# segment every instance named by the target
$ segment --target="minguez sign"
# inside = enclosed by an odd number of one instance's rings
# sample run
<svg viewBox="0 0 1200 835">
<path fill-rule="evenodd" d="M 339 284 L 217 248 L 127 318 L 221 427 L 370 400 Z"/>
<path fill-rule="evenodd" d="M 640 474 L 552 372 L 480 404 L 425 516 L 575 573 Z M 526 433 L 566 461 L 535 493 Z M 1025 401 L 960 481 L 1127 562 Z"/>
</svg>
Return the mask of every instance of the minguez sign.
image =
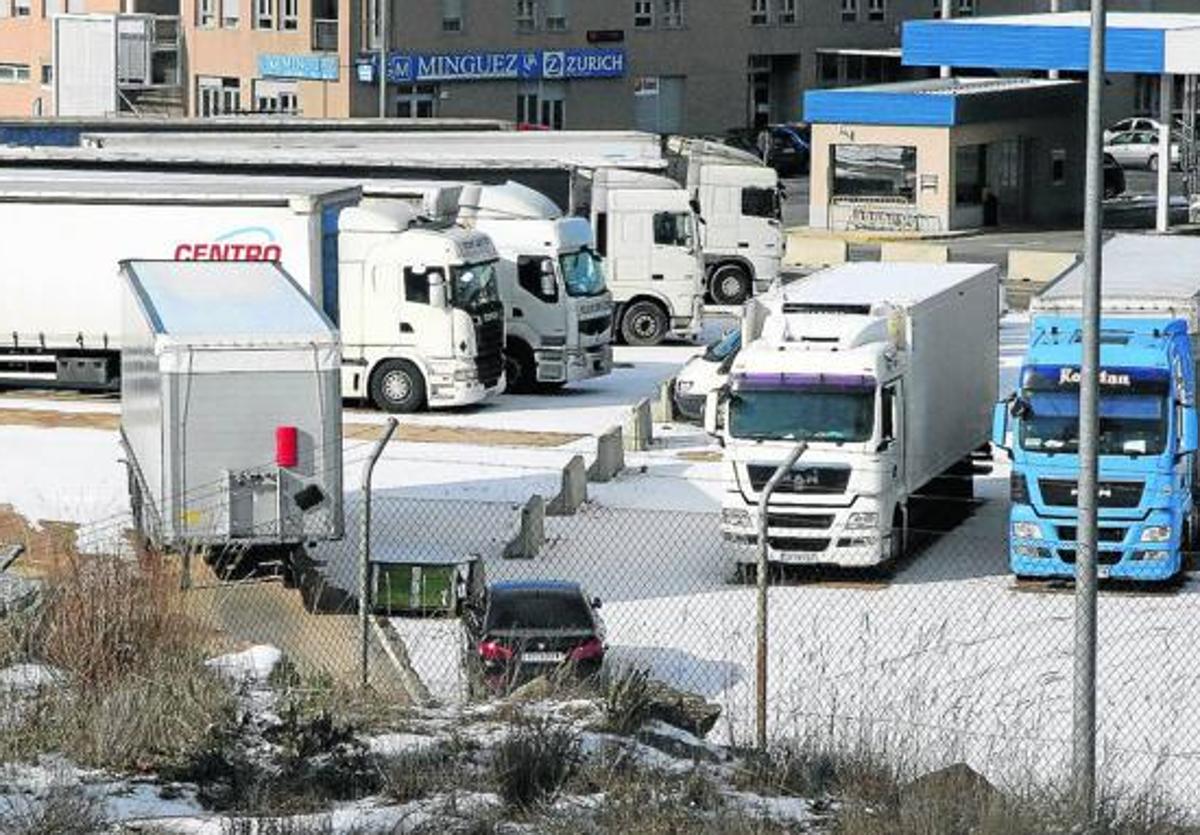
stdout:
<svg viewBox="0 0 1200 835">
<path fill-rule="evenodd" d="M 562 50 L 489 51 L 447 54 L 416 54 L 398 53 L 389 55 L 387 61 L 389 83 L 432 81 L 510 80 L 590 78 L 620 78 L 626 74 L 626 57 L 623 49 L 597 48 L 579 48 Z M 370 83 L 375 81 L 378 56 L 366 56 L 357 61 L 359 81 Z"/>
</svg>

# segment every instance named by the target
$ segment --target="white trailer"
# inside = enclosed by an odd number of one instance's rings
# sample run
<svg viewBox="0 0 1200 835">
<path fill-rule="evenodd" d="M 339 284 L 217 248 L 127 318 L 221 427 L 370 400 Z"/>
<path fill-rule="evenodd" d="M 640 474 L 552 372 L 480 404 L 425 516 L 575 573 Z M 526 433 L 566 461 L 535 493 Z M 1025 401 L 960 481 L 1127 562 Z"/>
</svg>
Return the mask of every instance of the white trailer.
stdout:
<svg viewBox="0 0 1200 835">
<path fill-rule="evenodd" d="M 155 547 L 176 550 L 241 547 L 292 549 L 306 543 L 341 538 L 343 533 L 341 404 L 338 389 L 340 353 L 337 331 L 305 291 L 276 264 L 261 262 L 134 261 L 121 263 L 123 323 L 121 439 L 126 453 L 134 528 Z"/>
<path fill-rule="evenodd" d="M 990 265 L 959 264 L 855 263 L 830 269 L 750 303 L 751 312 L 744 318 L 744 347 L 732 365 L 727 398 L 713 393 L 705 413 L 706 428 L 723 439 L 726 479 L 721 530 L 729 540 L 757 542 L 758 502 L 768 480 L 798 441 L 809 445 L 792 472 L 782 481 L 768 508 L 769 559 L 781 562 L 866 566 L 892 562 L 904 553 L 917 499 L 924 489 L 950 501 L 971 497 L 972 454 L 988 441 L 996 392 L 998 345 L 997 268 Z"/>
</svg>

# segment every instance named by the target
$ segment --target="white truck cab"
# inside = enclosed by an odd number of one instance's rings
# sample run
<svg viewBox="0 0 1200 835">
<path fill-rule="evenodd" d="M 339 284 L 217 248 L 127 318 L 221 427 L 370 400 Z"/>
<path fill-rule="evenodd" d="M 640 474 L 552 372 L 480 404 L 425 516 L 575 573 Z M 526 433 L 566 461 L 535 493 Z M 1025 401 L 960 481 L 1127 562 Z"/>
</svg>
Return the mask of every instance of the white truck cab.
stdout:
<svg viewBox="0 0 1200 835">
<path fill-rule="evenodd" d="M 505 367 L 509 389 L 516 392 L 558 387 L 567 383 L 608 374 L 612 368 L 611 336 L 613 307 L 601 261 L 595 252 L 591 226 L 585 218 L 565 217 L 551 199 L 523 185 L 511 182 L 501 185 L 466 185 L 459 200 L 458 222 L 490 237 L 499 254 L 499 285 L 506 318 Z"/>
<path fill-rule="evenodd" d="M 630 345 L 652 345 L 660 343 L 670 332 L 691 336 L 699 331 L 704 289 L 704 266 L 697 234 L 697 220 L 686 191 L 670 178 L 649 173 L 616 169 L 599 169 L 592 173 L 588 199 L 574 201 L 590 218 L 596 239 L 596 250 L 605 260 L 610 290 L 617 305 L 615 331 Z"/>
<path fill-rule="evenodd" d="M 488 237 L 479 232 L 450 225 L 418 225 L 412 208 L 393 202 L 369 201 L 360 206 L 346 209 L 340 213 L 338 246 L 340 323 L 343 342 L 343 395 L 366 398 L 385 411 L 400 412 L 472 404 L 503 391 L 504 311 L 498 288 L 498 253 Z"/>
</svg>

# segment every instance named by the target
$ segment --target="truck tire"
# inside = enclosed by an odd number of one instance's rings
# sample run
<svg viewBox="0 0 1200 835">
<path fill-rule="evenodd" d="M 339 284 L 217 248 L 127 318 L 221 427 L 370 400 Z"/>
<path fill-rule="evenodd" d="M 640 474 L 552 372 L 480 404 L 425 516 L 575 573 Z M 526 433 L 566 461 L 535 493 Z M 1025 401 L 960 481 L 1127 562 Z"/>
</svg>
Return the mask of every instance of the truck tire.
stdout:
<svg viewBox="0 0 1200 835">
<path fill-rule="evenodd" d="M 518 340 L 512 340 L 506 345 L 504 353 L 504 365 L 506 376 L 507 391 L 513 393 L 528 393 L 534 390 L 536 383 L 536 363 L 533 351 L 525 343 Z"/>
<path fill-rule="evenodd" d="M 1159 160 L 1157 154 L 1152 154 L 1149 158 L 1147 162 L 1147 166 L 1149 171 L 1154 172 L 1158 172 Z"/>
<path fill-rule="evenodd" d="M 668 333 L 669 325 L 667 314 L 660 304 L 643 298 L 627 306 L 623 312 L 620 325 L 621 334 L 626 344 L 637 346 L 653 346 L 661 343 Z"/>
<path fill-rule="evenodd" d="M 744 304 L 751 294 L 752 278 L 748 269 L 740 263 L 725 263 L 719 265 L 713 270 L 709 283 L 709 293 L 716 304 L 738 306 Z"/>
<path fill-rule="evenodd" d="M 411 413 L 423 410 L 427 404 L 425 382 L 419 369 L 410 361 L 398 359 L 391 359 L 380 362 L 372 376 L 370 386 L 370 397 L 373 404 L 379 409 L 392 413 Z"/>
</svg>

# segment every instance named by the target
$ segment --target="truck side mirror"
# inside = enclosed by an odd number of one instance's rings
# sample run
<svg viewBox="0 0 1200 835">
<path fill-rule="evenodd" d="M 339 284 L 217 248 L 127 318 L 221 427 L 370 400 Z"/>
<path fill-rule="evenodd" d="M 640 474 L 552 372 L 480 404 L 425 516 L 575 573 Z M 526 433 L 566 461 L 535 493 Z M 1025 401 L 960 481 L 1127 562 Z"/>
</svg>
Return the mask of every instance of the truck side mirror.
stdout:
<svg viewBox="0 0 1200 835">
<path fill-rule="evenodd" d="M 547 299 L 557 299 L 557 286 L 554 271 L 554 262 L 550 259 L 544 259 L 541 263 L 541 272 L 540 283 L 541 295 Z"/>
<path fill-rule="evenodd" d="M 1009 401 L 1001 401 L 995 404 L 993 416 L 992 439 L 992 444 L 999 449 L 1011 452 L 1007 442 L 1009 413 Z"/>
<path fill-rule="evenodd" d="M 1183 409 L 1184 416 L 1178 453 L 1184 455 L 1197 452 L 1200 448 L 1200 418 L 1194 409 Z"/>
<path fill-rule="evenodd" d="M 445 308 L 447 305 L 447 289 L 444 276 L 440 271 L 432 270 L 426 273 L 429 292 L 429 302 L 432 307 L 437 308 Z"/>
</svg>

